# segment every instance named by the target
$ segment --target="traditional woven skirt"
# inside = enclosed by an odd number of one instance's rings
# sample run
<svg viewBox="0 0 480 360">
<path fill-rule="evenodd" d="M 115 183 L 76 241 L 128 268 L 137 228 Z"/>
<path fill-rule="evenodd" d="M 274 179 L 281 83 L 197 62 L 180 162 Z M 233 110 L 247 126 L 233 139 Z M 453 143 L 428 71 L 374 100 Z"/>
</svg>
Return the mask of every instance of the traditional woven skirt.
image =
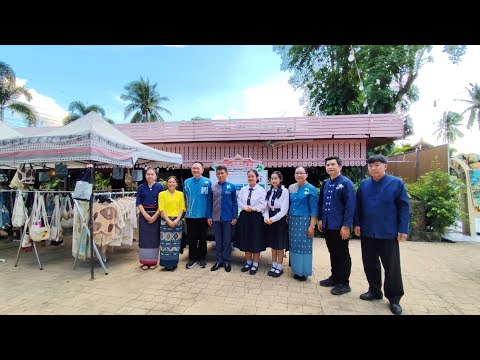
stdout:
<svg viewBox="0 0 480 360">
<path fill-rule="evenodd" d="M 150 225 L 141 213 L 139 216 L 139 260 L 141 264 L 148 265 L 156 265 L 158 261 L 159 249 L 160 236 L 160 232 L 159 219 Z M 147 210 L 146 212 L 151 216 L 155 215 L 156 210 Z"/>
<path fill-rule="evenodd" d="M 170 228 L 162 217 L 160 228 L 160 266 L 165 267 L 176 267 L 179 261 L 179 252 L 181 247 L 181 243 L 183 228 L 183 220 L 180 221 L 174 228 Z M 171 221 L 175 220 L 175 218 L 170 218 Z"/>
<path fill-rule="evenodd" d="M 287 215 L 278 220 L 270 225 L 265 225 L 266 237 L 266 246 L 270 247 L 274 250 L 289 250 L 289 236 L 288 232 Z M 270 209 L 269 214 L 270 218 L 274 216 L 278 212 Z"/>
<path fill-rule="evenodd" d="M 266 250 L 265 233 L 265 228 L 263 216 L 260 212 L 251 212 L 241 211 L 236 226 L 235 247 L 245 252 L 259 253 L 262 251 Z"/>
<path fill-rule="evenodd" d="M 290 248 L 289 253 L 292 272 L 300 276 L 312 276 L 312 259 L 313 255 L 312 248 L 312 239 L 307 236 L 307 231 L 310 224 L 310 216 L 297 216 L 289 215 L 289 228 Z"/>
</svg>

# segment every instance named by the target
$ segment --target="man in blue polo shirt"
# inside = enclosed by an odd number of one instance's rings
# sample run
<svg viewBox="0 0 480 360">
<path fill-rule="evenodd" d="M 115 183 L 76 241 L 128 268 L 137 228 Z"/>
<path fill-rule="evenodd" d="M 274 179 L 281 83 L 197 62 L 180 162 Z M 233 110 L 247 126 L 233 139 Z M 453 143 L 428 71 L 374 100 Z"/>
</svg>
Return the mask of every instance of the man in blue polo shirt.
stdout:
<svg viewBox="0 0 480 360">
<path fill-rule="evenodd" d="M 187 238 L 189 246 L 189 260 L 186 265 L 187 270 L 193 268 L 197 260 L 202 268 L 206 267 L 207 242 L 206 244 L 208 226 L 207 221 L 207 204 L 211 191 L 211 181 L 202 175 L 204 171 L 204 167 L 202 163 L 197 161 L 193 163 L 191 170 L 193 177 L 184 181 L 184 192 L 186 203 L 186 212 Z"/>
<path fill-rule="evenodd" d="M 351 258 L 349 252 L 349 240 L 355 209 L 355 193 L 353 183 L 347 178 L 340 174 L 343 162 L 340 158 L 336 156 L 325 158 L 325 167 L 327 172 L 330 176 L 322 186 L 319 198 L 319 220 L 317 225 L 319 230 L 324 233 L 326 244 L 330 254 L 331 266 L 331 274 L 329 278 L 320 281 L 320 285 L 326 287 L 333 287 L 330 292 L 335 295 L 341 295 L 350 292 L 349 279 L 351 271 Z"/>
<path fill-rule="evenodd" d="M 216 262 L 210 271 L 216 271 L 223 265 L 226 272 L 231 272 L 232 234 L 232 226 L 236 224 L 238 213 L 238 208 L 236 190 L 235 185 L 226 181 L 229 172 L 225 166 L 221 165 L 217 167 L 216 172 L 218 183 L 212 184 L 212 189 L 207 208 L 208 224 L 214 227 L 214 231 L 216 247 Z"/>
<path fill-rule="evenodd" d="M 356 198 L 357 202 L 354 223 L 354 230 L 356 235 L 361 237 L 362 258 L 364 269 L 369 285 L 369 291 L 360 295 L 360 299 L 369 301 L 383 298 L 382 292 L 380 259 L 384 268 L 385 273 L 384 288 L 385 296 L 390 302 L 390 309 L 393 314 L 399 315 L 403 312 L 399 302 L 404 293 L 401 272 L 399 245 L 399 241 L 405 241 L 408 235 L 410 211 L 409 200 L 405 185 L 399 178 L 386 174 L 387 164 L 387 158 L 379 153 L 371 156 L 367 161 L 369 173 L 371 177 L 362 181 L 357 191 Z"/>
</svg>

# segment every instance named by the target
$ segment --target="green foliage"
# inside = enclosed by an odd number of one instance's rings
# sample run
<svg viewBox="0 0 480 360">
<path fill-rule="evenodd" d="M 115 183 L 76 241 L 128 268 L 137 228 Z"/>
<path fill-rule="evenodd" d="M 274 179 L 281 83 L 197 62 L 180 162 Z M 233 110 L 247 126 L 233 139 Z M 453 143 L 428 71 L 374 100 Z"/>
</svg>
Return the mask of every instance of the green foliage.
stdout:
<svg viewBox="0 0 480 360">
<path fill-rule="evenodd" d="M 281 70 L 293 72 L 289 82 L 294 88 L 303 90 L 304 95 L 301 101 L 307 112 L 313 115 L 336 115 L 366 113 L 392 113 L 399 110 L 407 111 L 412 103 L 418 100 L 418 90 L 414 84 L 423 65 L 434 60 L 429 54 L 433 46 L 428 45 L 323 45 L 282 45 L 273 47 L 274 51 L 281 56 L 282 60 Z M 461 46 L 448 46 L 443 50 L 449 54 L 452 61 L 459 61 L 464 52 Z M 412 132 L 407 120 L 405 133 Z"/>
<path fill-rule="evenodd" d="M 426 216 L 425 221 L 426 230 L 438 235 L 442 235 L 447 227 L 452 225 L 463 215 L 461 210 L 459 198 L 460 194 L 464 187 L 460 181 L 455 179 L 451 179 L 448 173 L 437 170 L 434 170 L 419 178 L 417 182 L 408 186 L 408 192 L 411 198 L 417 202 L 412 202 L 412 220 L 414 224 L 417 220 L 421 213 L 425 212 Z"/>
<path fill-rule="evenodd" d="M 359 166 L 348 166 L 350 167 L 343 166 L 341 172 L 341 174 L 351 180 L 354 184 L 358 183 L 359 184 L 362 180 L 361 176 L 361 172 L 362 168 Z"/>
<path fill-rule="evenodd" d="M 29 103 L 31 101 L 32 97 L 29 91 L 26 87 L 16 85 L 16 76 L 12 68 L 4 62 L 0 61 L 0 122 L 3 122 L 5 109 L 10 109 L 12 113 L 17 112 L 24 118 L 28 126 L 36 126 L 37 122 L 37 115 L 31 106 L 16 100 L 23 95 Z"/>
<path fill-rule="evenodd" d="M 160 178 L 156 181 L 159 183 L 163 185 L 164 189 L 167 189 L 167 181 L 165 179 L 161 178 Z"/>
<path fill-rule="evenodd" d="M 412 145 L 408 144 L 407 144 L 400 147 L 395 147 L 393 150 L 393 155 L 394 155 L 406 152 L 412 150 Z"/>
<path fill-rule="evenodd" d="M 131 103 L 124 108 L 124 115 L 125 119 L 132 113 L 134 113 L 130 121 L 131 123 L 165 121 L 160 114 L 160 110 L 171 115 L 171 112 L 167 109 L 159 105 L 163 102 L 169 101 L 168 97 L 164 97 L 160 96 L 157 90 L 157 83 L 151 84 L 149 80 L 144 80 L 141 76 L 139 80 L 128 83 L 125 87 L 127 94 L 123 94 L 119 97 L 123 100 Z"/>
<path fill-rule="evenodd" d="M 87 106 L 83 102 L 79 101 L 74 101 L 69 104 L 68 109 L 70 113 L 63 119 L 63 124 L 66 125 L 82 117 L 92 111 L 96 112 L 104 118 L 108 123 L 114 124 L 114 121 L 108 118 L 105 118 L 105 110 L 100 106 L 95 104 Z"/>
<path fill-rule="evenodd" d="M 382 154 L 386 156 L 393 155 L 395 152 L 396 147 L 394 143 L 390 142 L 376 147 L 372 149 L 368 149 L 367 152 L 367 158 L 375 154 Z"/>
<path fill-rule="evenodd" d="M 446 45 L 443 51 L 447 53 L 450 61 L 454 64 L 456 64 L 460 62 L 461 61 L 461 57 L 465 54 L 466 50 L 466 45 Z"/>
<path fill-rule="evenodd" d="M 460 101 L 468 103 L 470 106 L 466 109 L 462 113 L 470 112 L 469 119 L 467 124 L 467 128 L 470 129 L 473 125 L 476 117 L 478 124 L 480 130 L 480 86 L 477 84 L 474 85 L 470 82 L 470 89 L 466 88 L 469 93 L 471 99 L 456 99 L 456 101 Z"/>
<path fill-rule="evenodd" d="M 63 186 L 64 180 L 60 179 L 56 178 L 58 179 L 51 180 L 47 182 L 42 183 L 42 190 L 59 190 L 64 187 Z"/>
<path fill-rule="evenodd" d="M 463 116 L 458 113 L 449 111 L 448 113 L 446 112 L 443 113 L 443 117 L 438 121 L 437 126 L 438 126 L 434 134 L 437 134 L 437 139 L 443 138 L 442 139 L 444 143 L 451 143 L 455 142 L 458 138 L 462 138 L 464 135 L 458 128 L 463 120 Z"/>
<path fill-rule="evenodd" d="M 104 179 L 102 174 L 98 172 L 96 172 L 95 175 L 95 189 L 98 190 L 107 190 L 109 185 L 110 177 L 106 179 Z"/>
</svg>

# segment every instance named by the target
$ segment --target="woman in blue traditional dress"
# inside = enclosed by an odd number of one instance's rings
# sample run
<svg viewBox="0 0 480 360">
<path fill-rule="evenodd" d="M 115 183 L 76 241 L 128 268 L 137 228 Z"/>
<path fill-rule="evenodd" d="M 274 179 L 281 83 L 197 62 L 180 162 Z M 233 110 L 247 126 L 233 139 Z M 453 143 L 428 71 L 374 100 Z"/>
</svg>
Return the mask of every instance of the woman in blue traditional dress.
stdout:
<svg viewBox="0 0 480 360">
<path fill-rule="evenodd" d="M 300 281 L 306 281 L 308 277 L 312 275 L 312 256 L 313 258 L 312 245 L 314 232 L 318 211 L 318 194 L 316 188 L 306 181 L 308 174 L 304 167 L 297 167 L 295 171 L 295 177 L 296 183 L 289 186 L 290 201 L 289 218 L 290 263 L 294 278 Z"/>
<path fill-rule="evenodd" d="M 179 254 L 181 243 L 183 228 L 183 222 L 182 218 L 186 209 L 185 204 L 184 196 L 183 192 L 176 190 L 178 186 L 178 182 L 175 176 L 170 176 L 167 180 L 167 190 L 159 193 L 159 204 L 158 211 L 161 217 L 160 234 L 160 265 L 169 271 L 174 271 L 177 267 L 179 259 Z"/>
<path fill-rule="evenodd" d="M 163 185 L 156 182 L 157 176 L 155 170 L 150 166 L 145 173 L 146 182 L 140 185 L 137 191 L 136 204 L 140 212 L 139 219 L 139 259 L 142 270 L 155 269 L 158 262 L 160 233 L 158 206 L 158 197 L 160 192 L 164 190 Z"/>
</svg>

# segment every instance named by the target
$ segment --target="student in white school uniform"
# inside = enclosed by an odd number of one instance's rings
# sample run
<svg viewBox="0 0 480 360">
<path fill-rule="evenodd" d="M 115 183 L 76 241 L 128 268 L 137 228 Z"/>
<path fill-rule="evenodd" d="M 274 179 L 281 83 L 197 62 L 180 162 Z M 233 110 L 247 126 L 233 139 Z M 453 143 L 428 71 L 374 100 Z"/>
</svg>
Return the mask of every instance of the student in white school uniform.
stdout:
<svg viewBox="0 0 480 360">
<path fill-rule="evenodd" d="M 283 259 L 285 250 L 288 250 L 289 246 L 287 215 L 289 207 L 289 191 L 282 185 L 283 177 L 279 171 L 274 171 L 271 175 L 271 182 L 272 186 L 267 193 L 266 197 L 267 203 L 267 207 L 263 215 L 266 226 L 266 236 L 267 246 L 271 247 L 272 255 L 272 266 L 267 275 L 277 278 L 284 274 L 283 267 Z"/>
<path fill-rule="evenodd" d="M 266 195 L 266 190 L 262 187 L 258 185 L 259 179 L 259 173 L 255 170 L 248 170 L 247 177 L 249 186 L 245 186 L 239 191 L 238 198 L 238 207 L 242 210 L 236 225 L 236 242 L 237 246 L 240 250 L 245 252 L 246 263 L 241 271 L 244 272 L 249 271 L 249 275 L 255 275 L 258 269 L 259 264 L 260 252 L 266 250 L 266 245 L 264 233 L 264 224 L 263 213 L 267 206 Z"/>
</svg>

